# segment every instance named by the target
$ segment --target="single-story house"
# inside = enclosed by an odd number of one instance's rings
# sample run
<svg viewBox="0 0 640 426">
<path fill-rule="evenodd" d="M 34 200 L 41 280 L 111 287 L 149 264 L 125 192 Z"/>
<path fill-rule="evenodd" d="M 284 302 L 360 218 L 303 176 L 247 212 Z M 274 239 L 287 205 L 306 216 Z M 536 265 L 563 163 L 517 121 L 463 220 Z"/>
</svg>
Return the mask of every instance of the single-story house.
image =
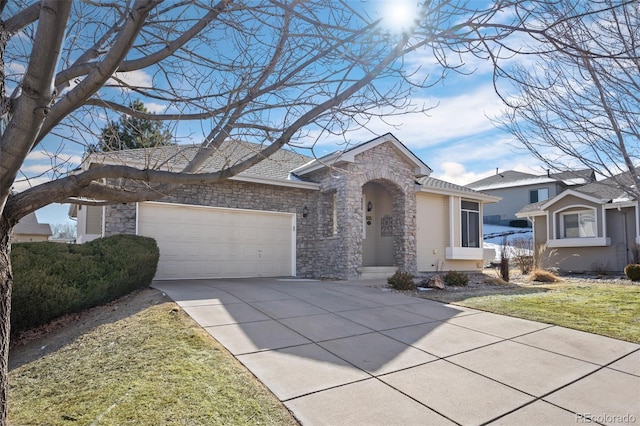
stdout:
<svg viewBox="0 0 640 426">
<path fill-rule="evenodd" d="M 40 224 L 34 211 L 19 220 L 13 229 L 12 242 L 18 243 L 19 242 L 33 242 L 46 241 L 51 237 L 52 233 L 50 225 L 41 222 Z"/>
<path fill-rule="evenodd" d="M 640 244 L 640 226 L 637 200 L 622 190 L 620 185 L 610 178 L 574 189 L 567 190 L 549 199 L 525 207 L 516 214 L 521 218 L 526 218 L 532 222 L 535 246 L 545 248 L 541 254 L 542 266 L 546 268 L 555 268 L 564 272 L 573 272 L 602 271 L 621 272 L 627 264 L 638 261 L 638 248 Z M 632 184 L 629 174 L 623 174 L 616 177 L 617 182 L 626 182 L 629 188 Z"/>
<path fill-rule="evenodd" d="M 554 197 L 567 189 L 573 189 L 596 181 L 595 174 L 591 168 L 560 173 L 547 173 L 543 175 L 537 175 L 511 170 L 499 172 L 497 168 L 495 175 L 465 185 L 471 189 L 502 198 L 499 202 L 485 206 L 483 219 L 484 223 L 509 226 L 513 220 L 517 220 L 516 213 L 529 204 L 546 200 Z"/>
<path fill-rule="evenodd" d="M 73 206 L 72 215 L 77 216 L 79 242 L 119 233 L 137 234 L 156 238 L 160 248 L 160 260 L 156 279 L 274 276 L 321 277 L 345 279 L 358 279 L 390 276 L 396 269 L 414 273 L 441 270 L 475 271 L 483 268 L 482 225 L 481 219 L 484 205 L 499 199 L 467 188 L 429 177 L 432 170 L 390 133 L 361 144 L 320 158 L 313 158 L 285 149 L 229 180 L 215 184 L 187 185 L 158 201 L 101 206 Z M 100 164 L 161 165 L 166 169 L 180 169 L 195 153 L 199 146 L 180 145 L 151 149 L 136 149 L 89 156 L 83 167 L 93 167 Z M 233 164 L 259 150 L 260 146 L 244 142 L 233 141 L 225 143 L 202 170 L 214 171 L 226 164 Z"/>
</svg>

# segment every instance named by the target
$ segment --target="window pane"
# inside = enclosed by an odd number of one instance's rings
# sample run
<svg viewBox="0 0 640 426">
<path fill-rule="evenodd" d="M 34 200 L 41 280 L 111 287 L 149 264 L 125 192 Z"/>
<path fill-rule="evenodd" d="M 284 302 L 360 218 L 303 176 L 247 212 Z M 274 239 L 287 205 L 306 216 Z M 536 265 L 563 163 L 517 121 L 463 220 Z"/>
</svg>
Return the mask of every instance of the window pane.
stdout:
<svg viewBox="0 0 640 426">
<path fill-rule="evenodd" d="M 470 212 L 469 215 L 469 238 L 468 236 L 469 243 L 468 247 L 480 247 L 479 242 L 479 214 Z"/>
<path fill-rule="evenodd" d="M 543 188 L 538 190 L 538 201 L 542 201 L 548 199 L 549 197 L 549 192 L 548 188 Z"/>
<path fill-rule="evenodd" d="M 578 218 L 579 222 L 579 237 L 596 237 L 596 231 L 595 216 L 590 213 L 581 213 Z"/>
<path fill-rule="evenodd" d="M 479 211 L 479 203 L 468 201 L 462 201 L 461 204 L 462 209 L 464 210 Z"/>
<path fill-rule="evenodd" d="M 530 203 L 534 203 L 538 202 L 538 191 L 536 190 L 531 190 L 530 193 Z"/>
<path fill-rule="evenodd" d="M 469 229 L 468 222 L 468 217 L 469 213 L 465 211 L 461 211 L 462 225 L 462 247 L 469 247 L 468 234 Z"/>
<path fill-rule="evenodd" d="M 564 238 L 577 238 L 581 235 L 579 235 L 578 214 L 567 214 L 563 216 L 564 224 Z"/>
<path fill-rule="evenodd" d="M 480 237 L 479 214 L 478 212 L 461 211 L 462 225 L 462 247 L 480 247 Z"/>
</svg>

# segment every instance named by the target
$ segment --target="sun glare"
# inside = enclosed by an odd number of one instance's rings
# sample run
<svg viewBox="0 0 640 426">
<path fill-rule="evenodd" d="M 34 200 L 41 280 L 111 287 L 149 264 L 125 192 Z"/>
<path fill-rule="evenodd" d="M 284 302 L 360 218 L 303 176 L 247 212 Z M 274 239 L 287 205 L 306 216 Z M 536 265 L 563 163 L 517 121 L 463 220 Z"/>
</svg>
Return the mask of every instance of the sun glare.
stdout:
<svg viewBox="0 0 640 426">
<path fill-rule="evenodd" d="M 417 17 L 417 1 L 406 0 L 402 1 L 390 1 L 388 0 L 383 2 L 384 6 L 382 9 L 382 23 L 390 32 L 402 32 L 408 30 L 413 25 L 415 20 Z"/>
</svg>

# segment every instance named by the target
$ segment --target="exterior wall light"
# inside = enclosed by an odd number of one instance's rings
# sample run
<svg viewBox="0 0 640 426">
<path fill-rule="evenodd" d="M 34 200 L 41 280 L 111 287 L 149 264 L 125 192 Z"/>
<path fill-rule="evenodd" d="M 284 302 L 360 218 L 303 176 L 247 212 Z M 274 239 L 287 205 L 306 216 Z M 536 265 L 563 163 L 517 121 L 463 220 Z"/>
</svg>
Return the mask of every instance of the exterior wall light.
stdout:
<svg viewBox="0 0 640 426">
<path fill-rule="evenodd" d="M 305 219 L 308 215 L 309 211 L 307 207 L 308 206 L 304 206 L 302 212 L 303 219 L 304 217 Z"/>
</svg>

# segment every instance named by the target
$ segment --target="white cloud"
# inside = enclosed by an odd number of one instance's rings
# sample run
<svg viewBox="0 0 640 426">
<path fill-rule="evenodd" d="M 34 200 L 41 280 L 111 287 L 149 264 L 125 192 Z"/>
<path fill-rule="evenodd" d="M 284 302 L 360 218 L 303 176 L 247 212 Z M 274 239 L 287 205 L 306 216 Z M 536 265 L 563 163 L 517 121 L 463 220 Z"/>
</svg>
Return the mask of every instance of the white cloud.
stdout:
<svg viewBox="0 0 640 426">
<path fill-rule="evenodd" d="M 478 173 L 467 170 L 463 164 L 455 162 L 445 162 L 438 165 L 440 166 L 438 172 L 433 172 L 433 177 L 449 182 L 461 185 L 465 185 L 491 175 L 491 172 L 484 172 Z"/>
<path fill-rule="evenodd" d="M 67 154 L 63 153 L 55 154 L 42 150 L 33 151 L 26 157 L 25 162 L 29 161 L 40 162 L 46 161 L 50 164 L 53 160 L 55 164 L 74 164 L 76 165 L 82 163 L 82 156 L 75 154 Z"/>
<path fill-rule="evenodd" d="M 17 192 L 21 192 L 25 190 L 43 183 L 49 182 L 51 178 L 44 176 L 34 178 L 26 179 L 18 179 L 13 183 L 13 189 Z"/>
<path fill-rule="evenodd" d="M 161 113 L 165 113 L 167 110 L 167 105 L 151 102 L 145 102 L 144 105 L 147 109 L 150 112 L 156 114 Z"/>
<path fill-rule="evenodd" d="M 46 164 L 42 163 L 43 164 L 35 164 L 27 166 L 24 166 L 19 170 L 26 175 L 37 175 L 42 174 L 48 172 L 52 170 L 52 166 L 50 164 Z"/>
<path fill-rule="evenodd" d="M 116 78 L 131 86 L 136 87 L 153 87 L 153 81 L 151 76 L 142 70 L 134 70 L 136 71 L 124 72 L 116 72 L 115 75 Z M 120 84 L 111 78 L 108 82 L 108 84 Z M 123 88 L 124 91 L 128 90 Z"/>
</svg>

